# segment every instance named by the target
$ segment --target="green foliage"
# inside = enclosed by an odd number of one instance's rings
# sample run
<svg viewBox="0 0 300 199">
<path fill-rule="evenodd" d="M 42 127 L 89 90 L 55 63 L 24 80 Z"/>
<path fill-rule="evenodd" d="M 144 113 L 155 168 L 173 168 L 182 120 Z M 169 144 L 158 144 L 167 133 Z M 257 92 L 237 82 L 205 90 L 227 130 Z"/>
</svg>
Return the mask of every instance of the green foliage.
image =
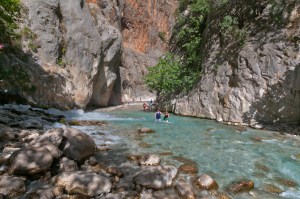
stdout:
<svg viewBox="0 0 300 199">
<path fill-rule="evenodd" d="M 148 68 L 149 72 L 144 78 L 145 81 L 149 88 L 154 90 L 161 94 L 161 95 L 166 96 L 173 94 L 177 94 L 181 92 L 186 92 L 191 89 L 194 83 L 198 76 L 198 73 L 193 73 L 195 72 L 187 69 L 189 68 L 184 68 L 178 60 L 174 56 L 170 54 L 166 54 L 166 55 L 160 58 L 159 63 L 155 66 Z"/>
<path fill-rule="evenodd" d="M 16 19 L 19 15 L 20 7 L 20 0 L 1 0 L 0 3 L 0 43 L 6 43 L 11 41 L 11 40 L 16 38 L 17 36 L 15 33 L 15 29 L 17 28 Z"/>
<path fill-rule="evenodd" d="M 227 30 L 232 30 L 233 26 L 239 25 L 238 24 L 238 22 L 236 17 L 233 17 L 229 15 L 228 15 L 224 17 L 222 22 L 220 24 L 221 29 L 226 31 Z"/>
<path fill-rule="evenodd" d="M 159 32 L 158 35 L 161 40 L 164 41 L 166 40 L 165 35 L 165 33 L 163 32 Z"/>
</svg>

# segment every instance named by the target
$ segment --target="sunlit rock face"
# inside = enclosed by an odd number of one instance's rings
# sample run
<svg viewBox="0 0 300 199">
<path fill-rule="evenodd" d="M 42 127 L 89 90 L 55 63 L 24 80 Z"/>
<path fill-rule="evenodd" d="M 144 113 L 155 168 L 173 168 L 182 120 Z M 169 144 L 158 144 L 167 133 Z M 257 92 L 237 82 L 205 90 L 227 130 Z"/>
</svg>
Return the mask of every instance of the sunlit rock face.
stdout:
<svg viewBox="0 0 300 199">
<path fill-rule="evenodd" d="M 168 41 L 171 35 L 172 29 L 175 23 L 175 19 L 174 14 L 178 4 L 177 0 L 164 1 L 154 0 L 137 1 L 135 0 L 121 0 L 122 18 L 122 24 L 123 46 L 124 46 L 122 60 L 122 66 L 120 69 L 122 79 L 123 97 L 123 101 L 140 100 L 147 100 L 154 99 L 155 93 L 150 92 L 143 81 L 143 77 L 147 72 L 147 67 L 154 66 L 157 62 L 159 57 L 165 53 L 168 49 Z"/>
<path fill-rule="evenodd" d="M 204 59 L 202 71 L 203 75 L 196 87 L 188 95 L 174 101 L 173 105 L 175 113 L 208 118 L 231 122 L 255 124 L 257 122 L 268 124 L 276 122 L 292 122 L 299 121 L 300 117 L 300 60 L 299 49 L 300 19 L 299 2 L 293 1 L 288 1 L 280 16 L 281 21 L 277 21 L 271 17 L 272 7 L 263 1 L 250 5 L 250 2 L 246 3 L 237 4 L 241 9 L 234 6 L 231 8 L 233 13 L 239 11 L 239 28 L 242 30 L 247 28 L 248 32 L 244 38 L 232 37 L 227 37 L 222 33 L 220 33 L 220 23 L 222 19 L 222 11 L 209 17 L 206 29 L 203 38 L 204 45 L 202 50 Z"/>
<path fill-rule="evenodd" d="M 30 103 L 62 108 L 70 108 L 74 107 L 85 108 L 87 105 L 100 106 L 116 105 L 121 103 L 121 89 L 119 67 L 121 63 L 122 41 L 122 36 L 120 30 L 121 19 L 118 5 L 116 0 L 110 1 L 105 1 L 41 0 L 34 1 L 28 0 L 22 0 L 23 10 L 21 29 L 23 51 L 27 54 L 26 59 L 20 59 L 20 56 L 5 55 L 6 59 L 1 59 L 1 64 L 5 67 L 19 65 L 28 75 L 27 82 L 31 82 L 27 90 L 24 89 L 18 93 L 27 99 Z M 13 86 L 6 85 L 8 94 L 14 89 Z"/>
</svg>

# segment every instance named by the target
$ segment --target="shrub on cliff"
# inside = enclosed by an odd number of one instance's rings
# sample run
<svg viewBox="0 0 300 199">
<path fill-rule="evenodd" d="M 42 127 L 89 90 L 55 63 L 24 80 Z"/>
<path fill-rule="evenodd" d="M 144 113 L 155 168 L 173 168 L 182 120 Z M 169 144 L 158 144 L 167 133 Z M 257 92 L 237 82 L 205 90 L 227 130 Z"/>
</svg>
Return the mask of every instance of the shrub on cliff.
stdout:
<svg viewBox="0 0 300 199">
<path fill-rule="evenodd" d="M 19 15 L 20 7 L 20 0 L 1 0 L 0 3 L 0 43 L 4 43 L 10 42 L 16 37 L 15 30 L 17 27 L 16 21 L 16 17 Z"/>
<path fill-rule="evenodd" d="M 199 73 L 193 71 L 188 68 L 182 66 L 181 62 L 172 54 L 167 54 L 161 57 L 158 64 L 152 67 L 148 68 L 148 74 L 145 75 L 145 83 L 152 89 L 156 91 L 163 96 L 167 96 L 173 94 L 177 94 L 182 92 L 186 92 L 191 89 L 194 83 L 197 78 Z"/>
</svg>

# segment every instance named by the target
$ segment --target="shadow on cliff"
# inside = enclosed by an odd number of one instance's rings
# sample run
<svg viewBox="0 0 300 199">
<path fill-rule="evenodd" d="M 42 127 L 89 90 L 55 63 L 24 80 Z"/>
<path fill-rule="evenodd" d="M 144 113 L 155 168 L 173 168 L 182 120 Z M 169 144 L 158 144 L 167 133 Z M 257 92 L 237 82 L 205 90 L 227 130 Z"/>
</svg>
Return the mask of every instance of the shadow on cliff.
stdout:
<svg viewBox="0 0 300 199">
<path fill-rule="evenodd" d="M 268 89 L 265 92 L 261 98 L 257 97 L 257 101 L 252 103 L 249 111 L 243 115 L 243 120 L 250 123 L 253 119 L 257 122 L 261 124 L 268 129 L 277 131 L 290 133 L 300 135 L 300 65 L 298 65 L 295 70 L 286 71 L 285 78 L 273 85 L 268 85 Z"/>
<path fill-rule="evenodd" d="M 66 80 L 61 74 L 57 73 L 52 73 L 49 69 L 49 71 L 44 70 L 34 58 L 32 54 L 26 53 L 19 49 L 8 49 L 0 52 L 0 104 L 14 103 L 27 104 L 44 108 L 50 107 L 65 108 L 67 107 L 62 107 L 62 103 L 58 103 L 62 100 L 67 101 L 66 106 L 71 107 L 75 107 L 71 100 L 72 99 L 70 95 L 66 96 L 62 96 L 64 85 L 66 85 Z"/>
</svg>

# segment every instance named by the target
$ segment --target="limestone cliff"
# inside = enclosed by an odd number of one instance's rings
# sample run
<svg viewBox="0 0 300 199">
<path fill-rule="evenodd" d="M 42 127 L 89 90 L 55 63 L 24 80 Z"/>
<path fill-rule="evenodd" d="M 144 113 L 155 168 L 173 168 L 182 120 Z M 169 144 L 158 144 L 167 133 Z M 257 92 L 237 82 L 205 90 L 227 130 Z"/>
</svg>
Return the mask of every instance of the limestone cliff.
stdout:
<svg viewBox="0 0 300 199">
<path fill-rule="evenodd" d="M 236 123 L 249 123 L 253 125 L 257 122 L 267 124 L 272 124 L 276 122 L 299 122 L 300 116 L 300 17 L 300 4 L 296 1 L 285 1 L 282 6 L 278 8 L 280 12 L 273 16 L 274 7 L 266 1 L 246 1 L 235 3 L 212 14 L 208 17 L 207 26 L 204 32 L 202 50 L 204 59 L 203 64 L 202 77 L 197 86 L 189 94 L 174 101 L 173 106 L 174 112 L 178 114 L 201 117 Z M 242 39 L 237 36 L 229 36 L 220 32 L 220 24 L 224 16 L 229 14 L 238 18 L 238 31 L 247 30 Z"/>
<path fill-rule="evenodd" d="M 116 0 L 98 1 L 70 0 L 22 0 L 23 14 L 20 30 L 22 38 L 22 45 L 23 53 L 17 52 L 8 52 L 1 56 L 1 68 L 5 71 L 10 71 L 16 77 L 14 83 L 8 78 L 1 86 L 2 93 L 12 93 L 24 97 L 29 103 L 42 105 L 53 106 L 61 108 L 70 108 L 75 107 L 84 108 L 88 105 L 103 106 L 113 105 L 121 103 L 121 93 L 119 67 L 121 63 L 122 37 L 120 30 L 121 18 L 118 5 Z M 18 70 L 24 71 L 26 77 L 22 83 L 16 75 Z M 24 89 L 24 84 L 28 84 L 27 89 Z"/>
<path fill-rule="evenodd" d="M 175 18 L 174 14 L 178 4 L 177 0 L 147 0 L 143 1 L 129 0 L 123 0 L 122 9 L 122 27 L 123 43 L 124 47 L 123 51 L 121 73 L 122 78 L 123 98 L 124 101 L 139 100 L 147 100 L 156 94 L 151 93 L 145 85 L 142 77 L 147 71 L 147 66 L 154 66 L 157 62 L 158 58 L 168 50 L 168 42 L 175 22 Z"/>
</svg>

